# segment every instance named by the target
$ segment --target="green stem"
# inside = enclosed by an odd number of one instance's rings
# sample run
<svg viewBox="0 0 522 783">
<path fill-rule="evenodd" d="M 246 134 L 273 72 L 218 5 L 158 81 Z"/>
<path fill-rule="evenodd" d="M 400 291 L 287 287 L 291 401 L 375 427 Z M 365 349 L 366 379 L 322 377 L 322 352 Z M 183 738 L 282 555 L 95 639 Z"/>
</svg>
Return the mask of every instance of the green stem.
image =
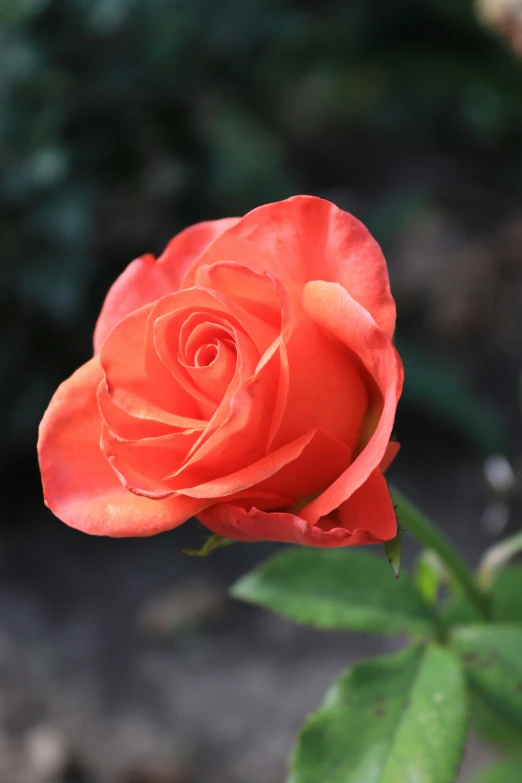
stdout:
<svg viewBox="0 0 522 783">
<path fill-rule="evenodd" d="M 401 525 L 423 546 L 436 552 L 462 591 L 477 610 L 484 620 L 489 619 L 489 609 L 487 597 L 475 582 L 470 570 L 458 552 L 448 540 L 431 522 L 426 516 L 403 496 L 397 489 L 389 487 L 394 504 L 398 507 L 398 518 Z"/>
</svg>

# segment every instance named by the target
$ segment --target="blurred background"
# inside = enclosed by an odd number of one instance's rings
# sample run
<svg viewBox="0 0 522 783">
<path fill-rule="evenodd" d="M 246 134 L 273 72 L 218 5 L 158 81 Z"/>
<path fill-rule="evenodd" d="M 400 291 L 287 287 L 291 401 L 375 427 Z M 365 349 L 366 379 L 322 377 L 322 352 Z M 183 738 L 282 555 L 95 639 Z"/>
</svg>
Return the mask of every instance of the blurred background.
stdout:
<svg viewBox="0 0 522 783">
<path fill-rule="evenodd" d="M 37 425 L 56 386 L 90 356 L 93 326 L 108 286 L 133 258 L 146 252 L 160 253 L 171 235 L 192 222 L 244 213 L 259 204 L 303 192 L 327 197 L 365 221 L 386 252 L 399 314 L 397 343 L 406 367 L 406 387 L 396 426 L 403 449 L 391 472 L 394 481 L 436 520 L 474 563 L 485 546 L 520 526 L 520 372 L 522 364 L 522 65 L 522 3 L 514 0 L 363 0 L 0 0 L 0 399 L 2 408 L 0 564 L 0 781 L 18 783 L 282 783 L 286 756 L 304 715 L 316 707 L 325 688 L 346 662 L 395 647 L 400 641 L 314 633 L 227 600 L 226 585 L 276 547 L 235 545 L 204 560 L 183 555 L 180 548 L 203 544 L 203 530 L 195 522 L 153 539 L 116 541 L 90 538 L 64 527 L 43 506 L 35 453 Z M 468 754 L 464 776 L 496 751 L 476 736 Z"/>
</svg>

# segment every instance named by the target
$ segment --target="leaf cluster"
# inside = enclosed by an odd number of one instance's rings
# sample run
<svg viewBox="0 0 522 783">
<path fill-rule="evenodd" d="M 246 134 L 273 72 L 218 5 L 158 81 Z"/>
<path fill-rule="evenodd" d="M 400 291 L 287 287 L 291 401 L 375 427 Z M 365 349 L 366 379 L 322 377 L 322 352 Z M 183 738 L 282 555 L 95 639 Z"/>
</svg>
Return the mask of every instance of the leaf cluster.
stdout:
<svg viewBox="0 0 522 783">
<path fill-rule="evenodd" d="M 522 566 L 512 564 L 500 569 L 487 594 L 489 621 L 483 620 L 465 598 L 448 586 L 445 599 L 440 601 L 441 583 L 447 577 L 434 558 L 422 552 L 414 578 L 402 571 L 398 583 L 385 560 L 358 549 L 316 550 L 294 548 L 283 551 L 241 579 L 231 588 L 233 597 L 267 608 L 290 620 L 317 628 L 387 634 L 405 634 L 409 644 L 397 654 L 359 662 L 340 675 L 328 692 L 321 707 L 305 721 L 290 760 L 288 783 L 453 783 L 457 776 L 471 722 L 491 740 L 501 742 L 515 756 L 480 776 L 475 783 L 521 783 L 522 761 L 515 758 L 522 741 Z"/>
</svg>

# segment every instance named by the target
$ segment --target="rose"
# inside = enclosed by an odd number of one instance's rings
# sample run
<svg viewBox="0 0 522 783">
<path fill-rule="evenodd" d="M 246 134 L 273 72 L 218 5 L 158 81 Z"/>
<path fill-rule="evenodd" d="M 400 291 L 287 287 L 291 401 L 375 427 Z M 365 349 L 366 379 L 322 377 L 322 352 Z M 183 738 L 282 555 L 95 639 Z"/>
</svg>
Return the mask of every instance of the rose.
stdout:
<svg viewBox="0 0 522 783">
<path fill-rule="evenodd" d="M 240 540 L 272 540 L 326 547 L 375 543 L 393 538 L 396 532 L 396 518 L 383 473 L 399 447 L 390 438 L 402 381 L 402 365 L 391 340 L 396 313 L 381 249 L 359 221 L 323 199 L 301 196 L 255 209 L 242 218 L 200 223 L 175 236 L 157 262 L 150 254 L 133 261 L 109 290 L 94 335 L 95 355 L 58 388 L 40 425 L 39 456 L 46 503 L 62 521 L 85 532 L 115 536 L 147 535 L 170 529 L 194 515 L 214 533 Z"/>
</svg>

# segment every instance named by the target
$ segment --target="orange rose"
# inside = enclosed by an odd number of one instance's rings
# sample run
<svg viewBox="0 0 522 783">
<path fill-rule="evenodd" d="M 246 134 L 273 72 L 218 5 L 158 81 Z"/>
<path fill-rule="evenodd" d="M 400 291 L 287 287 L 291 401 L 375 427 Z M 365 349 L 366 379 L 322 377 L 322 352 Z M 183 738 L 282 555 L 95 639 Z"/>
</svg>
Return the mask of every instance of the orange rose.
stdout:
<svg viewBox="0 0 522 783">
<path fill-rule="evenodd" d="M 391 341 L 396 317 L 385 261 L 378 245 L 359 221 L 323 199 L 301 196 L 255 209 L 242 218 L 199 223 L 175 237 L 158 260 L 147 254 L 131 263 L 109 291 L 94 333 L 95 356 L 59 387 L 40 425 L 39 456 L 46 503 L 62 521 L 85 532 L 115 536 L 149 535 L 178 526 L 193 515 L 219 535 L 244 541 L 271 540 L 327 547 L 383 542 L 396 535 L 396 517 L 382 472 L 399 448 L 390 438 L 403 375 L 400 359 Z"/>
</svg>

